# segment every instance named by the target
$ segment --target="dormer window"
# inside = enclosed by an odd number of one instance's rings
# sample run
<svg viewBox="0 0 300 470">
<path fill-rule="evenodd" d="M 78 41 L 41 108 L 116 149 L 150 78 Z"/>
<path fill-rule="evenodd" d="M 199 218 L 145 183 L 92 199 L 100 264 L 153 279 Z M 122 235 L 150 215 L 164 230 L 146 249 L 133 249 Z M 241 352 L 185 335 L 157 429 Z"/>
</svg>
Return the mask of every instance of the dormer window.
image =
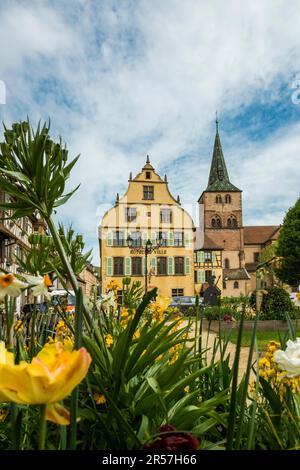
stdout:
<svg viewBox="0 0 300 470">
<path fill-rule="evenodd" d="M 146 171 L 146 179 L 151 179 L 151 172 L 150 171 Z"/>
</svg>

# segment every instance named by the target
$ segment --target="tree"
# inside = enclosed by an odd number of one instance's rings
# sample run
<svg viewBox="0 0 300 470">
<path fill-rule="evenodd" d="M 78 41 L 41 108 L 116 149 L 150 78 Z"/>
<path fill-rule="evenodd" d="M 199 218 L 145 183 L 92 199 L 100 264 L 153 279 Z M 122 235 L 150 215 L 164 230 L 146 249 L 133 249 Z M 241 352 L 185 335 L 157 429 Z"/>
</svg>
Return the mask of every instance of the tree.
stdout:
<svg viewBox="0 0 300 470">
<path fill-rule="evenodd" d="M 276 268 L 276 273 L 279 279 L 292 286 L 296 286 L 300 284 L 300 197 L 294 206 L 288 210 L 279 234 L 277 249 L 276 254 L 281 257 L 280 267 Z"/>
<path fill-rule="evenodd" d="M 277 241 L 274 242 L 263 248 L 260 254 L 259 261 L 259 263 L 265 263 L 265 265 L 261 268 L 260 269 L 267 275 L 270 285 L 273 286 L 279 283 L 277 278 L 276 277 L 276 268 L 278 264 L 278 257 L 276 256 L 277 250 Z"/>
</svg>

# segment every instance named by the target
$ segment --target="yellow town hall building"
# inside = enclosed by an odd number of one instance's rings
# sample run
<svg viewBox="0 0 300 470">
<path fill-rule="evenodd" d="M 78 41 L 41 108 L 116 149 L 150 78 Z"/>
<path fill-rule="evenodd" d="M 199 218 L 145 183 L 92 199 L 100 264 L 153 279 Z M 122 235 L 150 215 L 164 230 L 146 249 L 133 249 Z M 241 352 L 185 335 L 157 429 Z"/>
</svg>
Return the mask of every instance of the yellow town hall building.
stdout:
<svg viewBox="0 0 300 470">
<path fill-rule="evenodd" d="M 216 120 L 216 132 L 211 165 L 207 188 L 202 192 L 198 201 L 200 214 L 200 227 L 195 227 L 192 218 L 181 206 L 179 198 L 175 199 L 170 193 L 166 175 L 163 180 L 155 171 L 147 155 L 147 161 L 141 172 L 133 179 L 130 173 L 128 190 L 124 196 L 117 195 L 115 205 L 104 214 L 99 230 L 102 283 L 102 292 L 106 291 L 111 280 L 116 280 L 121 288 L 123 278 L 128 276 L 141 282 L 147 290 L 157 287 L 159 294 L 169 297 L 203 295 L 211 276 L 215 276 L 215 282 L 222 296 L 238 296 L 253 291 L 256 286 L 256 268 L 259 263 L 259 255 L 265 247 L 275 242 L 281 226 L 243 226 L 242 191 L 231 183 L 223 154 L 218 127 Z M 145 250 L 148 255 L 146 259 Z"/>
<path fill-rule="evenodd" d="M 102 275 L 102 291 L 104 292 L 112 279 L 117 280 L 118 284 L 122 286 L 122 278 L 129 276 L 135 280 L 141 281 L 142 285 L 147 282 L 149 290 L 157 286 L 159 294 L 170 297 L 186 295 L 187 296 L 194 296 L 194 271 L 193 260 L 195 229 L 192 218 L 181 206 L 179 200 L 174 198 L 169 191 L 167 178 L 162 179 L 155 171 L 147 156 L 147 161 L 141 172 L 134 179 L 130 176 L 128 189 L 124 196 L 116 199 L 115 206 L 106 212 L 103 217 L 99 231 Z M 152 251 L 147 258 L 147 267 L 145 253 L 146 244 Z"/>
</svg>

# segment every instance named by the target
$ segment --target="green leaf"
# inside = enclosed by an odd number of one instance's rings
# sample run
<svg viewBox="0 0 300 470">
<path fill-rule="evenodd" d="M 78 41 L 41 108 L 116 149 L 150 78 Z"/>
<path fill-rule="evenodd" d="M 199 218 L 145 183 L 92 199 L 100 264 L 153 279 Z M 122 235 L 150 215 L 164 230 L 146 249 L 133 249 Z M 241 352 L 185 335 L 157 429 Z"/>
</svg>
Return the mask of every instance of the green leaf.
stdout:
<svg viewBox="0 0 300 470">
<path fill-rule="evenodd" d="M 152 390 L 156 393 L 160 392 L 160 387 L 158 383 L 155 379 L 154 377 L 147 377 L 146 379 L 148 383 Z"/>
<path fill-rule="evenodd" d="M 215 426 L 216 426 L 217 423 L 215 419 L 213 418 L 208 418 L 200 424 L 199 424 L 192 428 L 192 430 L 191 430 L 193 434 L 200 436 L 206 433 Z"/>
<path fill-rule="evenodd" d="M 158 372 L 158 380 L 162 388 L 163 387 L 164 388 L 177 381 L 179 377 L 185 369 L 184 365 L 185 366 L 187 366 L 186 360 L 188 355 L 190 354 L 190 350 L 187 349 L 181 353 L 175 363 L 170 365 L 166 368 L 162 369 Z"/>
<path fill-rule="evenodd" d="M 204 416 L 209 412 L 214 409 L 219 405 L 223 403 L 227 400 L 226 391 L 218 394 L 214 397 L 201 403 L 197 406 L 192 405 L 185 407 L 178 413 L 177 413 L 172 422 L 178 428 L 186 430 L 190 430 L 198 419 Z"/>
<path fill-rule="evenodd" d="M 149 419 L 146 415 L 142 415 L 142 418 L 140 427 L 137 434 L 138 437 L 141 442 L 145 442 L 148 438 L 149 440 Z"/>
<path fill-rule="evenodd" d="M 260 377 L 260 383 L 263 389 L 264 394 L 265 398 L 269 401 L 271 407 L 274 413 L 277 417 L 276 421 L 280 420 L 282 406 L 279 395 L 272 387 L 264 378 Z"/>
<path fill-rule="evenodd" d="M 67 194 L 58 198 L 54 204 L 53 207 L 58 207 L 66 203 L 73 195 L 78 189 L 81 185 L 80 183 L 74 190 Z"/>
<path fill-rule="evenodd" d="M 187 394 L 176 402 L 171 408 L 168 413 L 168 417 L 171 422 L 172 420 L 172 419 L 181 409 L 189 404 L 193 401 L 195 397 L 199 396 L 199 391 L 197 390 L 195 391 Z"/>
<path fill-rule="evenodd" d="M 211 369 L 212 366 L 208 366 L 202 368 L 182 379 L 171 389 L 169 393 L 166 394 L 166 400 L 171 400 L 175 398 L 181 390 L 182 391 L 188 385 L 193 382 L 199 377 Z"/>
<path fill-rule="evenodd" d="M 113 368 L 116 377 L 116 381 L 115 394 L 118 393 L 121 382 L 121 377 L 125 368 L 126 361 L 128 356 L 128 352 L 133 335 L 136 329 L 140 319 L 146 307 L 149 303 L 156 295 L 157 289 L 153 289 L 151 292 L 147 293 L 141 303 L 138 307 L 135 315 L 129 323 L 127 327 L 121 335 L 118 338 L 116 346 L 114 352 L 114 359 Z"/>
<path fill-rule="evenodd" d="M 14 171 L 6 170 L 0 167 L 0 172 L 12 177 L 17 180 L 25 183 L 29 185 L 33 184 L 32 183 L 32 181 L 24 174 L 20 172 Z"/>
</svg>

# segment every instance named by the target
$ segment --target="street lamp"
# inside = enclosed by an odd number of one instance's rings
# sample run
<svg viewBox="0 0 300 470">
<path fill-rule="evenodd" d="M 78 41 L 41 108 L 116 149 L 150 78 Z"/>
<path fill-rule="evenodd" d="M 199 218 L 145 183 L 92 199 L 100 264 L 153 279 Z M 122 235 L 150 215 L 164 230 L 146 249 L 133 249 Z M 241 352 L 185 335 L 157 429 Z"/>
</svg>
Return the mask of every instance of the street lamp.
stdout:
<svg viewBox="0 0 300 470">
<path fill-rule="evenodd" d="M 129 236 L 131 235 L 128 235 L 127 240 L 127 244 L 129 248 L 131 248 L 133 244 L 133 239 Z"/>
<path fill-rule="evenodd" d="M 161 247 L 163 242 L 161 235 L 160 235 L 158 240 L 158 244 L 154 245 L 152 243 L 150 239 L 147 240 L 145 246 L 143 250 L 145 255 L 145 270 L 144 274 L 145 278 L 145 294 L 147 293 L 148 283 L 148 263 L 147 258 L 148 260 L 148 255 L 150 254 L 156 249 Z M 128 234 L 127 240 L 127 244 L 129 248 L 132 248 L 133 244 L 133 239 Z"/>
</svg>

